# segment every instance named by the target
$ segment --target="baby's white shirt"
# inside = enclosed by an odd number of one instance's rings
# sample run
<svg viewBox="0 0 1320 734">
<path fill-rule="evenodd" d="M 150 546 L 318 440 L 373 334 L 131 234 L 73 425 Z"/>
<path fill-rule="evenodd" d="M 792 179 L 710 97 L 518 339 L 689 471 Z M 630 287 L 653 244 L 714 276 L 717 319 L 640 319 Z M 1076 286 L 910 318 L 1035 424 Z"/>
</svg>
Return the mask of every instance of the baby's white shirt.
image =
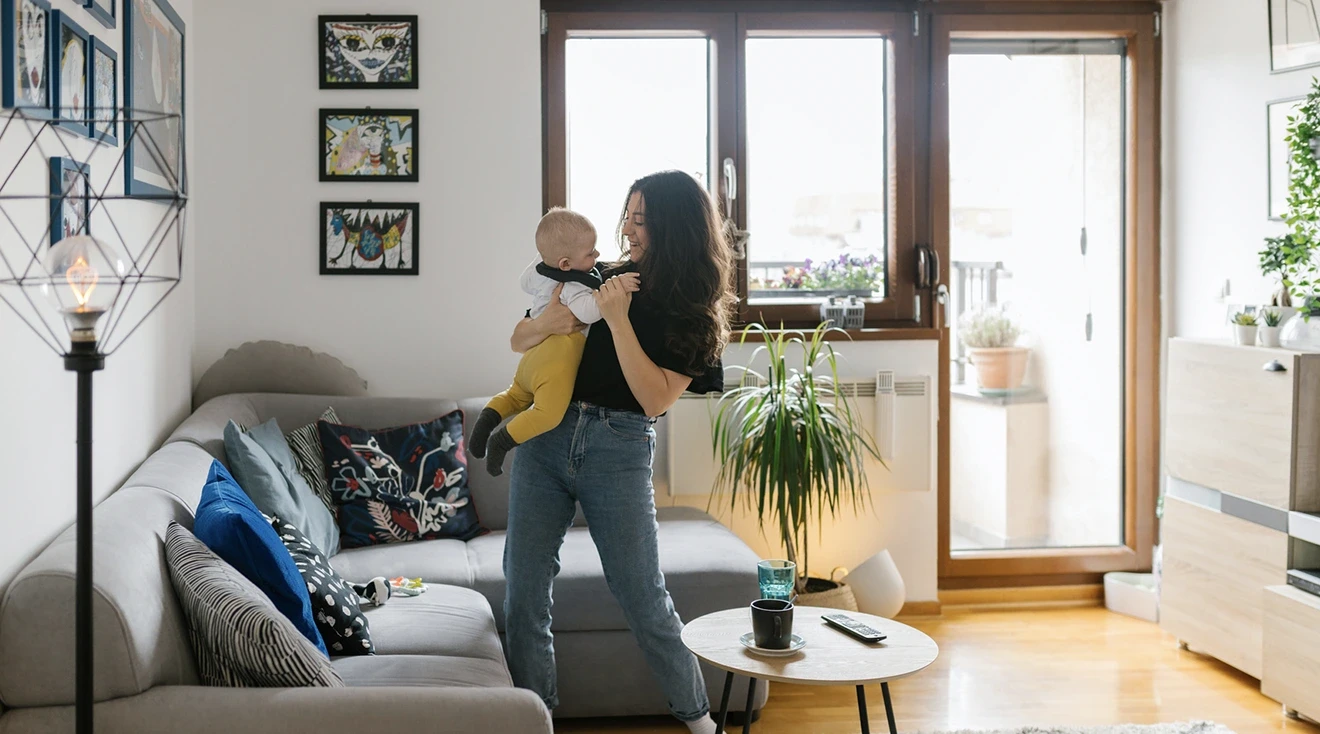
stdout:
<svg viewBox="0 0 1320 734">
<path fill-rule="evenodd" d="M 534 298 L 529 316 L 536 318 L 545 310 L 551 300 L 555 289 L 560 283 L 537 272 L 537 266 L 543 261 L 536 259 L 524 270 L 520 280 L 522 290 Z M 602 316 L 596 303 L 593 289 L 584 284 L 575 282 L 566 282 L 560 295 L 560 301 L 571 310 L 582 323 L 590 324 L 600 320 Z"/>
</svg>

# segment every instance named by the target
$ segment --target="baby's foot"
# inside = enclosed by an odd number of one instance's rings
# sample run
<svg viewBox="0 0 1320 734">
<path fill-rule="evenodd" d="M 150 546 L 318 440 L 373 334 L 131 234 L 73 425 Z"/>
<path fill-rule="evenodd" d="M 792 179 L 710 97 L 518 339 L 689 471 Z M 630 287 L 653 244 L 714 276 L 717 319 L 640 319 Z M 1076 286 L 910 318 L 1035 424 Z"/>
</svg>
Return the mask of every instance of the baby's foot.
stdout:
<svg viewBox="0 0 1320 734">
<path fill-rule="evenodd" d="M 484 458 L 486 454 L 488 441 L 493 430 L 498 426 L 502 419 L 499 413 L 490 408 L 483 408 L 474 425 L 467 444 L 469 452 L 476 458 Z"/>
<path fill-rule="evenodd" d="M 506 427 L 501 427 L 489 437 L 488 453 L 486 457 L 487 471 L 492 476 L 500 476 L 503 472 L 502 465 L 506 454 L 519 444 L 510 436 Z"/>
</svg>

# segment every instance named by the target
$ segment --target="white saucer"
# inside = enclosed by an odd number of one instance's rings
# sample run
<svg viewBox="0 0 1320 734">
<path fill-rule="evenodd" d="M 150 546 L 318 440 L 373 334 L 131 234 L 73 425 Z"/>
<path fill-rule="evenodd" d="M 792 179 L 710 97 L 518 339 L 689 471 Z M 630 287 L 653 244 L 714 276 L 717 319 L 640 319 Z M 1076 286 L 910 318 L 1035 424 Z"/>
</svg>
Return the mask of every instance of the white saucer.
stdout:
<svg viewBox="0 0 1320 734">
<path fill-rule="evenodd" d="M 780 657 L 792 655 L 798 652 L 806 645 L 806 641 L 800 636 L 795 634 L 791 635 L 791 645 L 786 649 L 767 649 L 756 646 L 754 639 L 754 633 L 749 632 L 743 635 L 739 638 L 739 642 L 750 651 L 758 655 L 774 657 Z"/>
</svg>

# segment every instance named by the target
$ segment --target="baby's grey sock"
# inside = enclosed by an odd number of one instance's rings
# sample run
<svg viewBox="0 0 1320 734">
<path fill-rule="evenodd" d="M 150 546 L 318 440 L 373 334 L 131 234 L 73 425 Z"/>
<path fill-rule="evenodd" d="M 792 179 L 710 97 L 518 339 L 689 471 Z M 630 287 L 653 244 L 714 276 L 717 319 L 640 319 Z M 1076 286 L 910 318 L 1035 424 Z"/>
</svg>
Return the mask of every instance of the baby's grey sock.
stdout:
<svg viewBox="0 0 1320 734">
<path fill-rule="evenodd" d="M 503 472 L 502 465 L 506 454 L 519 444 L 509 434 L 506 427 L 501 427 L 490 436 L 487 457 L 486 455 L 487 471 L 492 476 L 500 476 Z"/>
<path fill-rule="evenodd" d="M 486 454 L 488 441 L 493 430 L 498 426 L 502 418 L 498 412 L 490 408 L 483 408 L 474 425 L 468 443 L 468 450 L 475 458 L 484 458 Z"/>
</svg>

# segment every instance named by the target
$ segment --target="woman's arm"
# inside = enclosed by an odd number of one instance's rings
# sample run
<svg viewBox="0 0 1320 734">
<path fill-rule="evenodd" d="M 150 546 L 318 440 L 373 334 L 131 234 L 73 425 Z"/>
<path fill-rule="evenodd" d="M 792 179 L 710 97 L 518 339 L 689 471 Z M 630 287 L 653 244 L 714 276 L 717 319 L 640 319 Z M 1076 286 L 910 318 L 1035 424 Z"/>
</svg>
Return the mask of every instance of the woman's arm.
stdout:
<svg viewBox="0 0 1320 734">
<path fill-rule="evenodd" d="M 524 318 L 516 326 L 510 341 L 511 350 L 518 353 L 525 353 L 552 335 L 559 334 L 567 335 L 582 329 L 584 325 L 569 308 L 560 302 L 560 294 L 564 284 L 560 284 L 554 292 L 553 298 L 542 314 L 535 318 Z"/>
<path fill-rule="evenodd" d="M 676 402 L 692 381 L 691 377 L 659 367 L 650 359 L 642 348 L 628 317 L 632 295 L 621 281 L 610 279 L 597 293 L 597 301 L 603 316 L 611 330 L 617 357 L 629 388 L 647 416 L 655 417 L 664 413 Z"/>
</svg>

